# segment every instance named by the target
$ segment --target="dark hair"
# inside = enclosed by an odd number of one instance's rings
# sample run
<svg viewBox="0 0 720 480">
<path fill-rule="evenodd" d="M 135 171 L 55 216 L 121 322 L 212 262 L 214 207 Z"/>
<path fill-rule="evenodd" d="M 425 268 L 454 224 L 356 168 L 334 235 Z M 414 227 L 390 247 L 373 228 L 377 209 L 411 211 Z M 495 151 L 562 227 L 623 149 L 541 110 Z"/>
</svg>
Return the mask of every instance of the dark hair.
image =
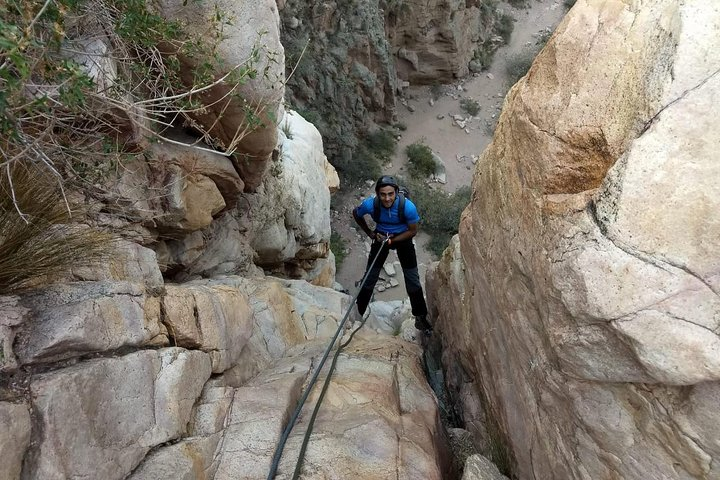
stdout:
<svg viewBox="0 0 720 480">
<path fill-rule="evenodd" d="M 399 190 L 399 184 L 393 176 L 383 175 L 377 180 L 375 188 L 376 193 L 378 193 L 380 188 L 387 186 L 392 186 L 396 192 Z"/>
</svg>

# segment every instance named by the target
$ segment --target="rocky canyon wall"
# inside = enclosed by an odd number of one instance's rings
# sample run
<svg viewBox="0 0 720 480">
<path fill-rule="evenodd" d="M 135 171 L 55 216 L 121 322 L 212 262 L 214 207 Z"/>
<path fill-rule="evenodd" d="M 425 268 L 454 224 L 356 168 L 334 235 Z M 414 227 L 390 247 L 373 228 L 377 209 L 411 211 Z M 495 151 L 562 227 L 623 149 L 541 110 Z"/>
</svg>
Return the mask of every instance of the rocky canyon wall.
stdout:
<svg viewBox="0 0 720 480">
<path fill-rule="evenodd" d="M 219 5 L 231 18 L 217 49 L 228 69 L 247 58 L 261 41 L 256 67 L 266 74 L 243 84 L 239 95 L 226 95 L 239 86 L 220 82 L 206 91 L 207 108 L 196 111 L 189 124 L 173 125 L 148 142 L 142 116 L 128 110 L 132 151 L 98 189 L 71 192 L 90 205 L 86 220 L 91 226 L 104 226 L 120 236 L 99 265 L 68 268 L 35 280 L 27 290 L 0 296 L 0 478 L 12 480 L 85 478 L 138 480 L 266 478 L 278 439 L 323 351 L 350 305 L 350 297 L 333 289 L 335 262 L 328 245 L 330 191 L 338 187 L 337 173 L 326 161 L 319 131 L 297 113 L 282 107 L 284 68 L 276 3 L 225 2 Z M 441 478 L 449 460 L 435 398 L 424 379 L 411 321 L 399 336 L 384 335 L 365 329 L 342 354 L 305 459 L 306 473 L 331 478 Z M 218 13 L 201 2 L 157 2 L 164 18 L 181 21 L 197 34 Z M 248 122 L 242 99 L 264 105 L 263 123 L 228 151 Z M 307 423 L 294 429 L 280 464 L 280 476 L 292 471 Z M 95 65 L 108 63 L 112 57 L 85 51 Z M 317 388 L 306 403 L 303 423 L 317 399 Z M 272 278 L 266 272 L 298 280 Z M 179 59 L 191 68 L 193 58 Z"/>
<path fill-rule="evenodd" d="M 720 141 L 720 124 L 714 110 L 720 96 L 720 6 L 712 2 L 656 0 L 629 2 L 614 0 L 578 0 L 526 75 L 508 94 L 492 145 L 485 151 L 474 174 L 472 202 L 463 215 L 459 238 L 429 277 L 431 302 L 443 338 L 446 373 L 468 428 L 480 444 L 487 436 L 506 439 L 510 460 L 519 478 L 626 479 L 708 479 L 720 477 L 720 415 L 720 355 L 720 167 L 716 154 Z"/>
<path fill-rule="evenodd" d="M 448 83 L 469 73 L 469 65 L 480 48 L 490 56 L 503 40 L 497 34 L 497 13 L 495 1 L 451 1 L 409 2 L 402 0 L 374 2 L 356 2 L 347 0 L 303 2 L 288 0 L 279 3 L 283 42 L 288 53 L 288 101 L 318 126 L 326 143 L 327 154 L 333 162 L 350 161 L 359 140 L 371 129 L 394 122 L 397 97 L 408 84 L 437 84 Z"/>
</svg>

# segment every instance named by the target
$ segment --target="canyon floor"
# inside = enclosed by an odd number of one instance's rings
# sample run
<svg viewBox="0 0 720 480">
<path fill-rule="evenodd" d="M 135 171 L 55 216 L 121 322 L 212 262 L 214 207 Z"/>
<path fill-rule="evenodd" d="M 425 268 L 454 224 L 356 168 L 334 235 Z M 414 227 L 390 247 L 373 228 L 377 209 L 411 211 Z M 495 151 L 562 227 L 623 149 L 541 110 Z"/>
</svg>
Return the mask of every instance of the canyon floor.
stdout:
<svg viewBox="0 0 720 480">
<path fill-rule="evenodd" d="M 567 11 L 563 2 L 550 0 L 531 0 L 527 9 L 517 9 L 504 5 L 503 9 L 516 19 L 510 43 L 499 48 L 489 69 L 438 87 L 419 86 L 406 89 L 398 105 L 398 123 L 406 126 L 398 142 L 396 153 L 391 163 L 385 166 L 385 173 L 404 174 L 406 161 L 405 147 L 416 142 L 424 143 L 443 159 L 446 170 L 446 183 L 435 185 L 450 193 L 471 182 L 474 162 L 491 141 L 495 123 L 500 113 L 505 95 L 512 85 L 507 66 L 519 56 L 538 51 L 539 40 L 554 30 Z M 369 180 L 365 189 L 339 192 L 333 202 L 335 208 L 332 212 L 332 230 L 342 236 L 346 245 L 346 256 L 336 275 L 336 280 L 353 294 L 357 291 L 355 284 L 363 277 L 369 246 L 368 238 L 357 230 L 350 211 L 366 196 L 373 194 L 373 183 Z M 430 236 L 421 231 L 415 239 L 421 278 L 424 282 L 426 268 L 437 258 L 425 248 Z M 374 299 L 387 301 L 407 298 L 402 280 L 402 273 L 398 271 L 397 276 L 400 286 L 376 293 Z M 465 98 L 474 99 L 480 106 L 480 112 L 472 118 L 461 109 L 460 101 Z M 461 115 L 465 120 L 463 129 L 454 120 L 452 115 Z M 398 261 L 392 251 L 386 263 Z M 380 278 L 391 278 L 384 274 Z"/>
</svg>

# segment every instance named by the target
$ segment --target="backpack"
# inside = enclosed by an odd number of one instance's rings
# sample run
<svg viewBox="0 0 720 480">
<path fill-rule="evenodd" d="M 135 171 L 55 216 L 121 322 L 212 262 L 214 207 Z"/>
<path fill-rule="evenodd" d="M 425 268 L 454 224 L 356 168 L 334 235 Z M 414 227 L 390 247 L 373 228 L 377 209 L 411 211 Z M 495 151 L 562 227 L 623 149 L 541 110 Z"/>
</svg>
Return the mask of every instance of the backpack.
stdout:
<svg viewBox="0 0 720 480">
<path fill-rule="evenodd" d="M 402 224 L 406 223 L 405 208 L 405 204 L 406 198 L 410 198 L 410 193 L 407 187 L 399 186 L 397 194 L 399 199 L 398 210 L 398 224 Z M 373 206 L 373 210 L 372 217 L 376 224 L 379 223 L 381 208 L 381 203 L 379 198 L 375 195 Z"/>
</svg>

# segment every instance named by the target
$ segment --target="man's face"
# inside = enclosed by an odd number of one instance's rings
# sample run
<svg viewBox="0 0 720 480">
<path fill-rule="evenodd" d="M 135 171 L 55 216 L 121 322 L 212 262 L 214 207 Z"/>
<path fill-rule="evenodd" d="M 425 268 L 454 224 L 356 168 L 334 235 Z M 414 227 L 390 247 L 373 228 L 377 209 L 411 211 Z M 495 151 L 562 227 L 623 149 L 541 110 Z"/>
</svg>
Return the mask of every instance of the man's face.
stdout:
<svg viewBox="0 0 720 480">
<path fill-rule="evenodd" d="M 394 202 L 396 197 L 396 193 L 394 187 L 390 186 L 383 186 L 378 190 L 378 194 L 382 204 L 386 208 L 390 208 Z"/>
</svg>

